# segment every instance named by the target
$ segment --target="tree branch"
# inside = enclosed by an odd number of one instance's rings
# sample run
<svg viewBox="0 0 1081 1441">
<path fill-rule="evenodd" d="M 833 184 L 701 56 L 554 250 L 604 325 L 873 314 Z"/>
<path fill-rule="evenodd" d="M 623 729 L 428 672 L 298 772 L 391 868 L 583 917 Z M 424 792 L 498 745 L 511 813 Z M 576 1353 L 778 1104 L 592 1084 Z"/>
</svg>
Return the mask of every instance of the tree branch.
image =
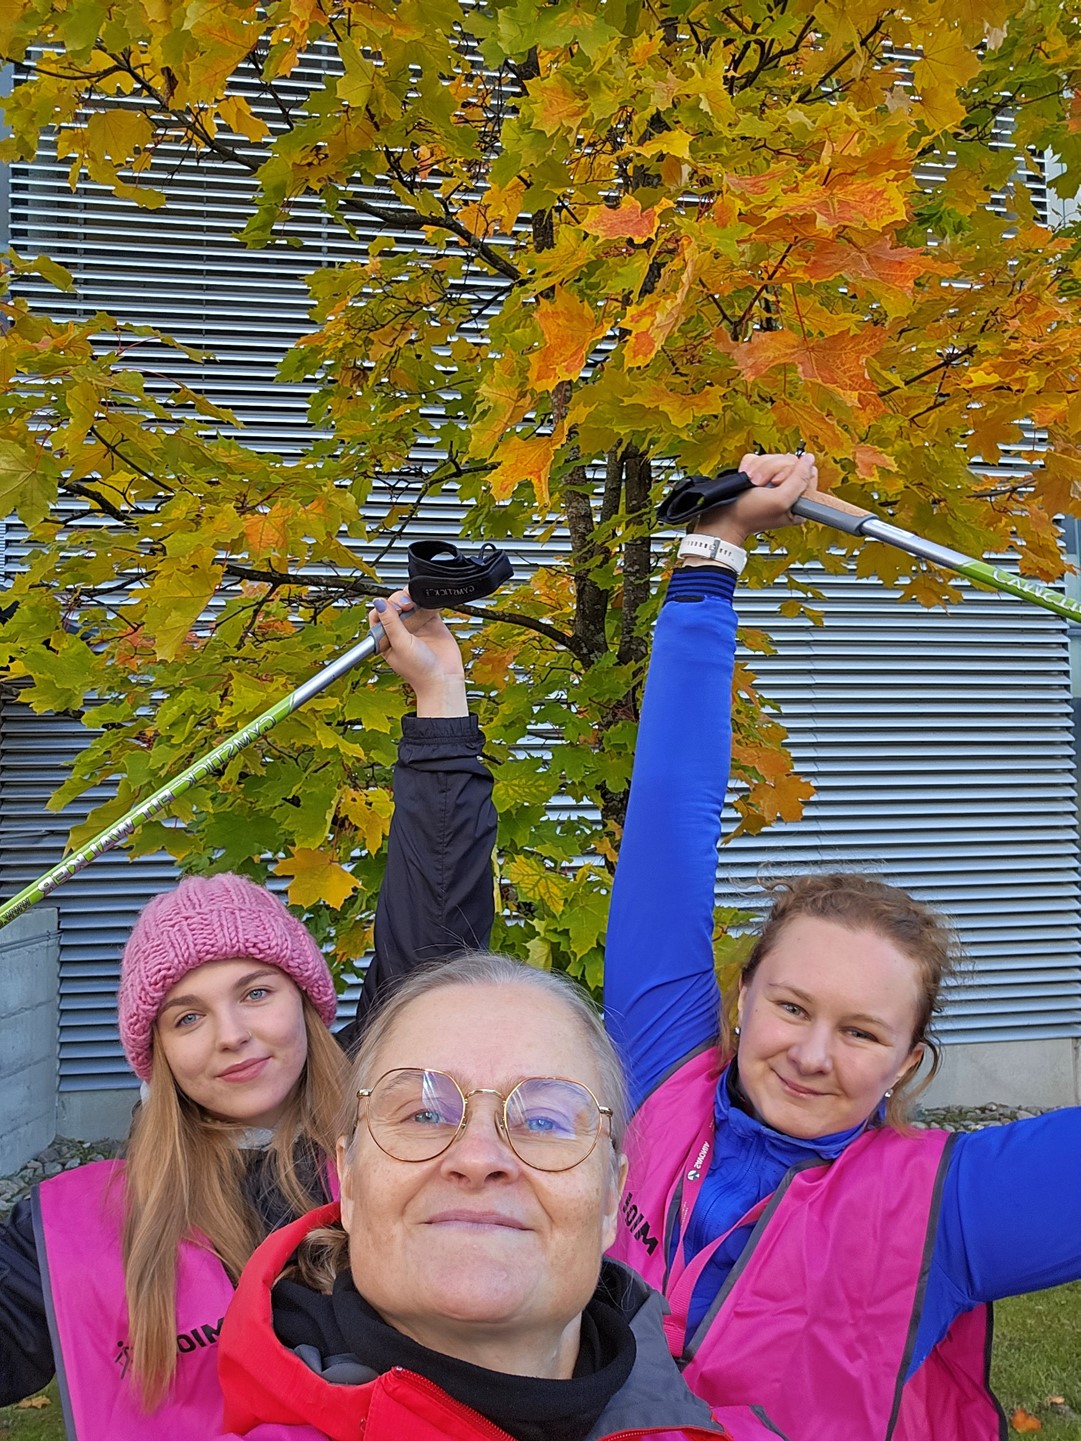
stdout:
<svg viewBox="0 0 1081 1441">
<path fill-rule="evenodd" d="M 272 585 L 277 588 L 308 590 L 333 586 L 343 593 L 363 598 L 389 597 L 396 588 L 359 578 L 333 577 L 299 577 L 283 572 L 242 565 L 231 560 L 223 563 L 223 571 L 234 578 Z M 506 623 L 541 634 L 582 660 L 581 650 L 574 637 L 540 619 L 491 607 L 462 604 L 442 607 L 446 611 L 469 616 L 491 623 Z"/>
</svg>

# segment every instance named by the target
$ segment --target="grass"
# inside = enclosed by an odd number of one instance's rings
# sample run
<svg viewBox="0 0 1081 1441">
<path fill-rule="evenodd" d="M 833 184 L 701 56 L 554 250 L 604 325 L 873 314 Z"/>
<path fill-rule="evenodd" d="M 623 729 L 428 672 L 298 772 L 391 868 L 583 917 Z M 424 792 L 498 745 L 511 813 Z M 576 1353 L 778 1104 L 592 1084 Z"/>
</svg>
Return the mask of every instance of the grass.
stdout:
<svg viewBox="0 0 1081 1441">
<path fill-rule="evenodd" d="M 1006 1300 L 995 1307 L 996 1326 L 991 1380 L 1009 1418 L 1018 1405 L 1043 1423 L 1039 1435 L 1050 1441 L 1081 1441 L 1081 1282 Z M 1063 1397 L 1064 1406 L 1049 1404 L 1049 1397 Z"/>
<path fill-rule="evenodd" d="M 992 1382 L 1009 1418 L 1018 1406 L 1042 1422 L 1038 1435 L 1048 1441 L 1081 1441 L 1081 1282 L 1008 1300 L 997 1305 Z M 64 1441 L 64 1430 L 55 1382 L 43 1394 L 50 1404 L 39 1409 L 0 1408 L 0 1441 Z M 1050 1397 L 1063 1397 L 1063 1406 L 1050 1403 Z"/>
</svg>

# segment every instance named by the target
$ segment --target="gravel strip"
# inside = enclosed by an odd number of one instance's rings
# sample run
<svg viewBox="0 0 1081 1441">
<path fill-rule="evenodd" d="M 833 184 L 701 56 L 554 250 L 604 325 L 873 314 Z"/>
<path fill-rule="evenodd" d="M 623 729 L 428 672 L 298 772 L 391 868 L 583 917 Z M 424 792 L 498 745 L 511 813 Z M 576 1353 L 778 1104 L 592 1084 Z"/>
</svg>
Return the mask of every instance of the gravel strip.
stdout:
<svg viewBox="0 0 1081 1441">
<path fill-rule="evenodd" d="M 963 1108 L 959 1107 L 927 1108 L 918 1108 L 916 1118 L 913 1123 L 917 1128 L 938 1128 L 953 1132 L 972 1132 L 988 1126 L 1004 1124 L 1016 1120 L 1044 1114 L 1044 1110 L 1039 1108 L 1018 1108 L 999 1103 L 988 1103 L 978 1107 Z"/>
<path fill-rule="evenodd" d="M 113 1141 L 86 1142 L 58 1137 L 49 1147 L 26 1163 L 19 1171 L 10 1176 L 0 1179 L 0 1222 L 5 1221 L 15 1203 L 26 1194 L 35 1183 L 86 1163 L 116 1157 L 121 1144 Z"/>
<path fill-rule="evenodd" d="M 0 1179 L 0 1222 L 6 1221 L 14 1204 L 39 1181 L 89 1162 L 114 1158 L 119 1152 L 122 1143 L 111 1141 L 86 1142 L 58 1137 L 51 1145 L 12 1175 Z M 981 1106 L 969 1108 L 949 1107 L 920 1109 L 914 1124 L 919 1128 L 939 1128 L 954 1132 L 968 1132 L 1040 1114 L 1040 1110 L 1013 1107 L 997 1103 L 989 1103 Z"/>
</svg>

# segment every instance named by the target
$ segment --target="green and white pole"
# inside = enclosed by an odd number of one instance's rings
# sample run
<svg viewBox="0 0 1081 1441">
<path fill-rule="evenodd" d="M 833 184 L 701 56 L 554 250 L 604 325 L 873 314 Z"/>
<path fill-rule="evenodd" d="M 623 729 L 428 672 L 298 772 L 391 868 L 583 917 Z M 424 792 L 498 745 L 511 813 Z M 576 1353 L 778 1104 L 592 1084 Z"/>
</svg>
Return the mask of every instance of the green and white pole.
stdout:
<svg viewBox="0 0 1081 1441">
<path fill-rule="evenodd" d="M 794 504 L 792 513 L 853 535 L 886 543 L 976 582 L 1032 602 L 1067 619 L 1081 621 L 1081 603 L 1062 594 L 1049 585 L 1018 576 L 997 566 L 927 540 L 881 519 L 870 512 L 819 495 L 816 499 L 802 498 Z"/>
<path fill-rule="evenodd" d="M 235 733 L 130 810 L 122 817 L 0 906 L 0 928 L 17 917 L 132 833 L 140 823 L 161 813 L 177 798 L 196 784 L 221 771 L 242 750 L 358 664 L 376 655 L 384 635 L 382 626 L 376 625 L 363 640 L 338 657 L 304 683 L 254 718 Z"/>
</svg>

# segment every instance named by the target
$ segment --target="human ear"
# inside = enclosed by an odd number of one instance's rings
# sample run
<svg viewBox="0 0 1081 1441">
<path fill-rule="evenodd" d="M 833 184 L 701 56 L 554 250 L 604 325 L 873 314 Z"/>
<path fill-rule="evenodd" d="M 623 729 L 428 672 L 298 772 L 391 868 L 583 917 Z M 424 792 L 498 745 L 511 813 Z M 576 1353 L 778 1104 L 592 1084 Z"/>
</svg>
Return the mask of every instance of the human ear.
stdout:
<svg viewBox="0 0 1081 1441">
<path fill-rule="evenodd" d="M 913 1047 L 892 1085 L 895 1086 L 916 1072 L 922 1060 L 926 1049 L 923 1042 L 917 1042 Z"/>
<path fill-rule="evenodd" d="M 343 1227 L 347 1233 L 351 1232 L 354 1202 L 352 1191 L 352 1168 L 349 1156 L 349 1141 L 343 1136 L 338 1139 L 336 1147 L 336 1164 L 339 1184 L 341 1217 Z"/>
<path fill-rule="evenodd" d="M 628 1172 L 628 1160 L 626 1155 L 619 1154 L 617 1172 L 611 1185 L 611 1203 L 602 1216 L 602 1250 L 607 1251 L 614 1243 L 617 1232 L 619 1204 L 626 1183 Z"/>
<path fill-rule="evenodd" d="M 742 975 L 739 981 L 736 1003 L 736 1024 L 742 1027 L 744 1010 L 746 998 L 746 983 Z"/>
</svg>

